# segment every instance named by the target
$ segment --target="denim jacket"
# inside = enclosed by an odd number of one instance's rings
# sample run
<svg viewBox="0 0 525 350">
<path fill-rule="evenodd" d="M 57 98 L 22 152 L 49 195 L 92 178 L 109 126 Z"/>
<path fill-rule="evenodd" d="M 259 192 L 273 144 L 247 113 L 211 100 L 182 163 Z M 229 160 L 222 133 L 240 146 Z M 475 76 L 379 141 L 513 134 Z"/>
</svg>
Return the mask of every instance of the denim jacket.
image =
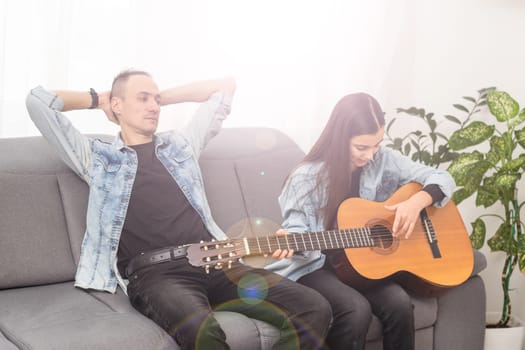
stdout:
<svg viewBox="0 0 525 350">
<path fill-rule="evenodd" d="M 118 284 L 126 292 L 126 284 L 117 269 L 117 251 L 136 173 L 138 161 L 135 151 L 125 145 L 119 135 L 110 143 L 82 135 L 61 112 L 64 103 L 60 97 L 38 86 L 29 93 L 26 103 L 30 116 L 42 134 L 57 151 L 63 161 L 89 185 L 89 197 L 86 221 L 86 230 L 81 247 L 81 252 L 75 279 L 75 286 L 88 289 L 104 290 L 114 293 Z M 205 195 L 203 180 L 198 163 L 200 153 L 209 140 L 220 130 L 223 121 L 230 112 L 230 101 L 221 93 L 215 93 L 197 111 L 183 133 L 171 132 L 157 133 L 154 137 L 156 155 L 169 172 L 200 216 L 209 232 L 218 240 L 228 238 L 214 221 Z"/>
<path fill-rule="evenodd" d="M 448 172 L 429 167 L 415 162 L 396 151 L 382 146 L 372 160 L 364 167 L 360 177 L 359 196 L 362 198 L 381 202 L 387 200 L 399 187 L 410 182 L 416 182 L 424 186 L 431 184 L 437 184 L 445 195 L 442 201 L 434 205 L 438 207 L 444 206 L 450 198 L 455 187 L 455 182 Z M 317 232 L 325 230 L 322 209 L 327 204 L 327 182 L 315 191 L 316 175 L 321 171 L 322 163 L 305 163 L 298 167 L 291 175 L 285 184 L 279 199 L 282 215 L 284 219 L 282 227 L 290 232 L 300 233 L 307 232 Z M 266 268 L 294 280 L 299 278 L 322 267 L 326 257 L 319 251 L 297 253 L 290 259 L 283 259 L 270 264 Z"/>
</svg>

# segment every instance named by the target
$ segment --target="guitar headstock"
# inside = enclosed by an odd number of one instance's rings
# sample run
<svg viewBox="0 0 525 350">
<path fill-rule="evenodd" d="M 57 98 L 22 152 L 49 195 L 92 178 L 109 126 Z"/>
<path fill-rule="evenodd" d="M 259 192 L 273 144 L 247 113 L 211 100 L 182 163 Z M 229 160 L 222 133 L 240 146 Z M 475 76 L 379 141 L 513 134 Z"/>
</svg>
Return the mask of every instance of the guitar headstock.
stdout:
<svg viewBox="0 0 525 350">
<path fill-rule="evenodd" d="M 241 258 L 246 254 L 242 239 L 229 239 L 230 240 L 194 243 L 189 245 L 187 251 L 187 258 L 190 264 L 197 267 L 205 267 L 207 272 L 211 266 L 217 269 L 223 269 L 226 265 L 229 269 L 232 263 L 239 260 Z"/>
</svg>

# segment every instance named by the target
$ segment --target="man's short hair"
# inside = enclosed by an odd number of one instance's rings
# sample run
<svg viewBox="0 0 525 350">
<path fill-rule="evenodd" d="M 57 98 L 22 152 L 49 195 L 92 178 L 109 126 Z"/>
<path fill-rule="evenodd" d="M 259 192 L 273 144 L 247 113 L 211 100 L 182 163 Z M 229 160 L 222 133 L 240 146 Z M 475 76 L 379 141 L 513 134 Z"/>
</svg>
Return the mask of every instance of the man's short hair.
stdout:
<svg viewBox="0 0 525 350">
<path fill-rule="evenodd" d="M 132 69 L 128 69 L 123 71 L 122 71 L 114 78 L 110 94 L 110 101 L 114 96 L 119 97 L 123 99 L 125 86 L 130 76 L 139 75 L 143 75 L 147 76 L 151 78 L 151 74 L 145 71 Z"/>
</svg>

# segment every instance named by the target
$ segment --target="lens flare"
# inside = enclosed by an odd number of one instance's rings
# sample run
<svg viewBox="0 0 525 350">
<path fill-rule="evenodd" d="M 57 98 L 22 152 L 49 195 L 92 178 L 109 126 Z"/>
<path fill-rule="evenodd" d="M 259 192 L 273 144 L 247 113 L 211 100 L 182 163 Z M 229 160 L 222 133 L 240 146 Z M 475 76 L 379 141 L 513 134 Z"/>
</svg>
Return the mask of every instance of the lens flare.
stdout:
<svg viewBox="0 0 525 350">
<path fill-rule="evenodd" d="M 240 278 L 238 283 L 237 290 L 240 299 L 246 303 L 251 305 L 258 304 L 265 300 L 268 293 L 268 286 L 266 281 L 263 277 L 258 274 L 254 273 L 249 273 Z"/>
</svg>

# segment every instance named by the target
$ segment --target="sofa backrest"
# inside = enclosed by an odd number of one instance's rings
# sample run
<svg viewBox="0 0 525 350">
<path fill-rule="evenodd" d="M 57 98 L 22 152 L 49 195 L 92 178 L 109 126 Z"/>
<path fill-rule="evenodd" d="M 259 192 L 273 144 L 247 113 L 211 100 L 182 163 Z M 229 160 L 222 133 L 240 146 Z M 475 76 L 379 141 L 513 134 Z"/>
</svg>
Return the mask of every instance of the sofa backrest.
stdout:
<svg viewBox="0 0 525 350">
<path fill-rule="evenodd" d="M 67 281 L 73 279 L 79 254 L 81 239 L 85 226 L 85 216 L 88 188 L 55 154 L 45 140 L 41 137 L 0 139 L 0 288 L 6 288 Z"/>
<path fill-rule="evenodd" d="M 58 157 L 42 137 L 0 138 L 0 289 L 61 282 L 73 280 L 79 256 L 80 246 L 85 230 L 85 216 L 87 205 L 88 187 Z M 305 155 L 290 138 L 277 130 L 265 128 L 224 128 L 207 146 L 200 158 L 207 194 L 213 215 L 219 226 L 232 237 L 272 233 L 279 227 L 281 219 L 277 198 L 287 174 Z"/>
<path fill-rule="evenodd" d="M 267 128 L 225 128 L 214 138 L 210 142 L 201 155 L 200 160 L 208 199 L 214 217 L 219 226 L 231 237 L 272 234 L 281 225 L 281 216 L 277 199 L 288 173 L 304 158 L 304 152 L 287 136 L 278 130 Z"/>
</svg>

